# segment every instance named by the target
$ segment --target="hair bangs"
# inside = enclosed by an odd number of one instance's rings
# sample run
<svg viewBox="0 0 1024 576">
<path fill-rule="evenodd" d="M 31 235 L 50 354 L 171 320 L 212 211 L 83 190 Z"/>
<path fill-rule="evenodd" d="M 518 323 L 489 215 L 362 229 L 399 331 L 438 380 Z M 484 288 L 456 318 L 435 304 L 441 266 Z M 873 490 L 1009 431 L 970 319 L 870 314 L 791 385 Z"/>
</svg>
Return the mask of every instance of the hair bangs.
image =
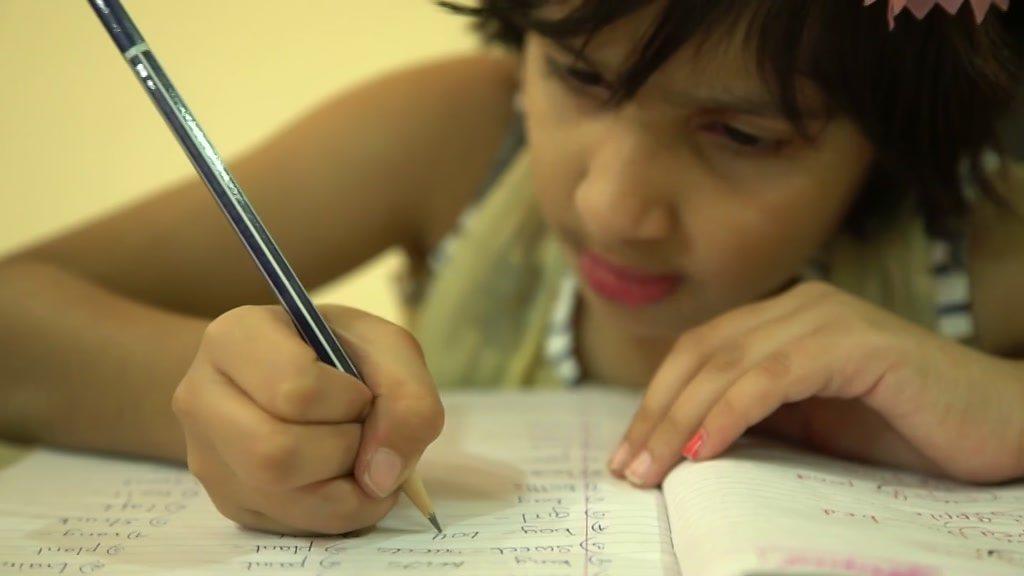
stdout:
<svg viewBox="0 0 1024 576">
<path fill-rule="evenodd" d="M 476 17 L 478 28 L 486 38 L 520 49 L 526 31 L 560 41 L 571 40 L 581 54 L 600 31 L 647 8 L 657 9 L 632 54 L 611 83 L 609 100 L 617 105 L 634 97 L 656 71 L 684 46 L 696 51 L 715 49 L 717 42 L 741 40 L 753 59 L 761 79 L 788 120 L 806 137 L 808 133 L 802 86 L 808 82 L 820 97 L 815 112 L 852 118 L 876 149 L 876 164 L 847 222 L 861 235 L 884 223 L 884 216 L 909 202 L 917 202 L 933 232 L 947 235 L 959 233 L 969 207 L 963 169 L 984 195 L 1006 207 L 980 162 L 986 148 L 1000 149 L 998 123 L 1010 108 L 1021 79 L 1021 47 L 1009 34 L 1002 14 L 992 14 L 979 26 L 967 9 L 952 17 L 938 9 L 920 22 L 903 12 L 894 31 L 889 29 L 885 1 L 864 7 L 862 0 L 559 0 L 481 0 L 476 7 L 441 1 L 446 8 Z"/>
</svg>

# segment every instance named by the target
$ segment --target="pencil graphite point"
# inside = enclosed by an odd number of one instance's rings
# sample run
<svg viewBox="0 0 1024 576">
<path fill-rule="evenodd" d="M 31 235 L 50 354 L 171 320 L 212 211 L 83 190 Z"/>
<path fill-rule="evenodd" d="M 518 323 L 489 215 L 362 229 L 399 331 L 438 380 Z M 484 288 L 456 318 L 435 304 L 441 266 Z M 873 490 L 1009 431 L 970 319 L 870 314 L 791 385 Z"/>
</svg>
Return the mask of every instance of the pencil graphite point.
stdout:
<svg viewBox="0 0 1024 576">
<path fill-rule="evenodd" d="M 413 471 L 405 481 L 402 486 L 402 490 L 409 499 L 415 506 L 428 520 L 438 533 L 443 531 L 436 517 L 433 506 L 429 498 L 423 485 L 422 480 L 417 472 Z"/>
</svg>

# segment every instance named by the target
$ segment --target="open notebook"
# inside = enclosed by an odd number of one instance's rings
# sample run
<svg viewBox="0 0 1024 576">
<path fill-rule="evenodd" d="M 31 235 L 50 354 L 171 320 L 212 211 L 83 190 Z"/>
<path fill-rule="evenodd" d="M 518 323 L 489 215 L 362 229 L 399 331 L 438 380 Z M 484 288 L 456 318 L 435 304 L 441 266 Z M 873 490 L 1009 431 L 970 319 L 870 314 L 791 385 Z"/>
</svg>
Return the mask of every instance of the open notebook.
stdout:
<svg viewBox="0 0 1024 576">
<path fill-rule="evenodd" d="M 0 473 L 0 574 L 400 574 L 650 575 L 725 576 L 773 574 L 848 574 L 877 576 L 988 575 L 1024 574 L 1024 485 L 982 489 L 817 457 L 753 441 L 717 461 L 677 467 L 661 490 L 636 490 L 606 474 L 604 462 L 636 404 L 637 398 L 598 390 L 573 393 L 447 395 L 448 428 L 419 465 L 447 531 L 437 536 L 405 502 L 372 533 L 354 538 L 282 537 L 240 530 L 219 515 L 191 476 L 181 468 L 49 451 L 38 451 Z"/>
</svg>

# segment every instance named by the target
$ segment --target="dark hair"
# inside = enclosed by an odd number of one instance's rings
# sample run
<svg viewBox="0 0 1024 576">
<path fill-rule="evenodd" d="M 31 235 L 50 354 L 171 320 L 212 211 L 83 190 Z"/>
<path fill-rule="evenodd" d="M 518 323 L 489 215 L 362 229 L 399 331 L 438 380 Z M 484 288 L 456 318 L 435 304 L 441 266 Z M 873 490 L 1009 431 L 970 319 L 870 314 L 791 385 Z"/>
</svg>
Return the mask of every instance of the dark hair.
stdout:
<svg viewBox="0 0 1024 576">
<path fill-rule="evenodd" d="M 886 222 L 886 217 L 908 202 L 916 202 L 932 234 L 960 234 L 969 209 L 962 174 L 964 166 L 985 196 L 1004 205 L 982 165 L 986 148 L 999 149 L 997 124 L 1011 105 L 1021 77 L 1020 45 L 1005 30 L 1009 15 L 992 11 L 981 25 L 976 25 L 967 5 L 954 17 L 937 7 L 920 23 L 905 13 L 898 17 L 894 30 L 889 30 L 885 0 L 865 8 L 861 0 L 666 0 L 633 58 L 615 83 L 612 101 L 629 100 L 670 56 L 688 41 L 703 42 L 720 32 L 740 27 L 756 56 L 761 75 L 774 92 L 783 111 L 796 126 L 803 126 L 795 88 L 798 77 L 808 78 L 824 93 L 830 111 L 850 117 L 875 146 L 877 161 L 847 219 L 847 229 L 862 236 Z M 556 18 L 541 18 L 537 11 L 552 0 L 481 0 L 476 8 L 441 1 L 447 8 L 477 17 L 477 27 L 488 39 L 519 49 L 527 30 L 555 39 L 582 39 L 584 45 L 601 29 L 660 0 L 579 0 L 572 9 Z"/>
</svg>

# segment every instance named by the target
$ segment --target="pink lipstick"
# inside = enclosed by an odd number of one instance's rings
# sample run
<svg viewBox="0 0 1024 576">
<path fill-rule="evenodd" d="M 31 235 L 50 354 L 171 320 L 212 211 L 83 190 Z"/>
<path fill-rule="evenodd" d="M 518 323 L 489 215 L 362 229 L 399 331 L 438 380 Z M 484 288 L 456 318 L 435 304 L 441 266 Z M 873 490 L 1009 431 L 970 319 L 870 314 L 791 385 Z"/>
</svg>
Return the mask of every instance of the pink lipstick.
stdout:
<svg viewBox="0 0 1024 576">
<path fill-rule="evenodd" d="M 677 290 L 682 281 L 682 276 L 677 274 L 653 274 L 632 269 L 607 261 L 592 252 L 583 252 L 579 260 L 580 274 L 583 280 L 598 294 L 604 298 L 628 307 L 640 307 L 653 304 L 669 297 Z"/>
</svg>

